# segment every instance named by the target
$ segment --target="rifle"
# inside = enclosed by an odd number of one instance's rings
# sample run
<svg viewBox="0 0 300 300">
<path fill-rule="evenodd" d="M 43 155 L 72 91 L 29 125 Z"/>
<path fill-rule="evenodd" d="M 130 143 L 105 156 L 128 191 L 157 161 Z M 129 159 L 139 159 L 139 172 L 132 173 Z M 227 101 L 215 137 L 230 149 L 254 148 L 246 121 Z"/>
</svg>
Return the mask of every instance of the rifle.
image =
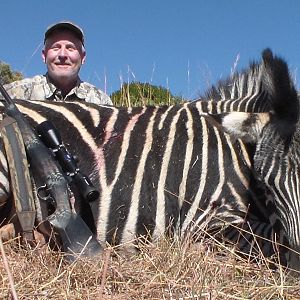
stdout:
<svg viewBox="0 0 300 300">
<path fill-rule="evenodd" d="M 77 164 L 76 160 L 73 156 L 67 149 L 63 143 L 59 132 L 56 128 L 53 123 L 47 120 L 43 122 L 37 126 L 37 131 L 41 139 L 46 146 L 51 149 L 55 157 L 61 166 L 63 171 L 66 175 L 69 182 L 75 181 L 74 182 L 82 198 L 88 202 L 92 202 L 96 200 L 99 196 L 99 192 L 93 185 L 89 178 L 81 172 Z"/>
<path fill-rule="evenodd" d="M 0 81 L 0 91 L 4 98 L 5 113 L 9 116 L 16 120 L 22 135 L 31 171 L 36 182 L 42 182 L 51 199 L 55 201 L 56 207 L 55 211 L 47 219 L 61 237 L 63 251 L 69 253 L 79 253 L 88 256 L 94 255 L 101 252 L 101 246 L 93 235 L 89 228 L 79 215 L 71 211 L 69 199 L 68 184 L 67 180 L 60 167 L 54 158 L 50 149 L 46 147 L 21 113 L 3 86 Z M 69 259 L 74 259 L 74 256 L 69 256 Z"/>
</svg>

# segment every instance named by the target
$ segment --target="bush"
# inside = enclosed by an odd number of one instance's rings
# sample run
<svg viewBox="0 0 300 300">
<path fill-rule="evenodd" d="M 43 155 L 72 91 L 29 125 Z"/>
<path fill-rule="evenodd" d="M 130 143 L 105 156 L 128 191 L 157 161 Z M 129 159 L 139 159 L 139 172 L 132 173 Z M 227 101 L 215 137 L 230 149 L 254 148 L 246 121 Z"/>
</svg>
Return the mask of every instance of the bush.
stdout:
<svg viewBox="0 0 300 300">
<path fill-rule="evenodd" d="M 112 93 L 111 97 L 112 101 L 115 106 L 133 106 L 156 105 L 166 105 L 179 104 L 185 101 L 181 97 L 172 95 L 169 90 L 163 87 L 159 86 L 155 86 L 148 83 L 134 82 L 128 83 L 124 83 L 118 91 Z"/>
<path fill-rule="evenodd" d="M 13 71 L 9 65 L 1 61 L 0 62 L 0 79 L 2 84 L 7 84 L 12 82 L 15 81 L 23 79 L 23 77 L 22 73 L 17 71 Z"/>
</svg>

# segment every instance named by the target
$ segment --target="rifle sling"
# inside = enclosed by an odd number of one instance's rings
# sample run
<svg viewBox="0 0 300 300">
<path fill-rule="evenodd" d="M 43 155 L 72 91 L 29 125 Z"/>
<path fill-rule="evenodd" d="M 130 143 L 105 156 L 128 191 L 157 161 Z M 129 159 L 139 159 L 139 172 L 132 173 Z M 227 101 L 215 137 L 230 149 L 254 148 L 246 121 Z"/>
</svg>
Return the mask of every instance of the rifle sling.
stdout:
<svg viewBox="0 0 300 300">
<path fill-rule="evenodd" d="M 10 184 L 17 216 L 21 227 L 21 232 L 23 239 L 30 241 L 34 241 L 33 230 L 36 214 L 36 213 L 32 188 L 27 158 L 22 136 L 17 123 L 13 118 L 6 116 L 0 124 L 0 130 L 6 153 L 10 177 Z"/>
</svg>

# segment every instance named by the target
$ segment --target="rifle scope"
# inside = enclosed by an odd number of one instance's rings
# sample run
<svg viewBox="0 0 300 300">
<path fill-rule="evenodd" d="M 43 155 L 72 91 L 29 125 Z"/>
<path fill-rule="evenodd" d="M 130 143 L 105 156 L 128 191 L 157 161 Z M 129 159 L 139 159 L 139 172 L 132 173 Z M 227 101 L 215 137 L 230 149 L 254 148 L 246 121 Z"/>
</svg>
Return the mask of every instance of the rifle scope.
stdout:
<svg viewBox="0 0 300 300">
<path fill-rule="evenodd" d="M 93 185 L 89 178 L 82 173 L 77 165 L 75 158 L 71 155 L 64 145 L 62 141 L 61 137 L 58 131 L 55 127 L 51 121 L 45 121 L 37 126 L 37 131 L 41 139 L 46 146 L 52 150 L 63 171 L 66 175 L 71 177 L 78 188 L 78 190 L 82 197 L 89 202 L 95 201 L 99 196 L 99 192 Z"/>
</svg>

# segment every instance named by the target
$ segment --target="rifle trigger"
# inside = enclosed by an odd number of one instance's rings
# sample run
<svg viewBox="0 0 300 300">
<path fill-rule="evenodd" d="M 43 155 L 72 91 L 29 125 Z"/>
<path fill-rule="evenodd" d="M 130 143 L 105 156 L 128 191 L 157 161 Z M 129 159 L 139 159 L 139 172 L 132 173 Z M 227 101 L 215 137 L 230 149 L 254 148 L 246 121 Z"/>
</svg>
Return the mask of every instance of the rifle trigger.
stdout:
<svg viewBox="0 0 300 300">
<path fill-rule="evenodd" d="M 52 198 L 48 192 L 47 189 L 47 185 L 45 184 L 37 188 L 37 194 L 38 198 L 44 201 L 51 201 L 52 203 Z"/>
</svg>

